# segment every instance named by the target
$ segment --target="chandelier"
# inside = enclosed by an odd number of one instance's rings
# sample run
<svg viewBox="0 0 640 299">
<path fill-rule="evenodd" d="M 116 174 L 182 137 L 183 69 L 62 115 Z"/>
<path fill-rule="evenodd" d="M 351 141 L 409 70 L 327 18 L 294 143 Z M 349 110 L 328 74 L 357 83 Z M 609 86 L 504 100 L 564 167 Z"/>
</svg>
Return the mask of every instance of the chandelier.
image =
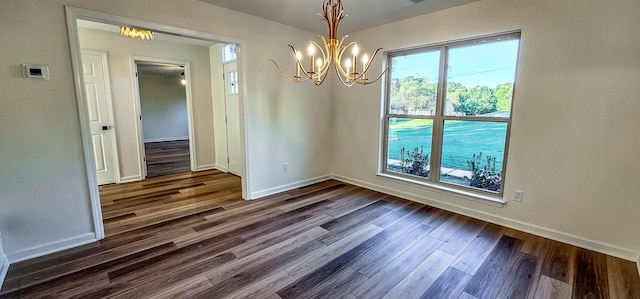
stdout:
<svg viewBox="0 0 640 299">
<path fill-rule="evenodd" d="M 390 65 L 374 80 L 367 79 L 367 72 L 373 60 L 377 54 L 382 48 L 378 48 L 371 56 L 365 53 L 359 58 L 360 50 L 356 42 L 351 42 L 345 45 L 344 44 L 347 34 L 338 41 L 338 27 L 341 20 L 348 16 L 344 12 L 341 0 L 324 0 L 323 7 L 323 13 L 317 13 L 329 25 L 329 35 L 327 40 L 324 36 L 320 36 L 323 46 L 312 40 L 307 47 L 309 58 L 308 70 L 303 65 L 303 57 L 301 52 L 297 50 L 291 45 L 288 46 L 292 49 L 295 62 L 295 75 L 291 77 L 287 75 L 275 60 L 269 59 L 286 79 L 298 83 L 311 80 L 317 86 L 321 85 L 325 79 L 332 64 L 337 75 L 343 85 L 349 87 L 355 84 L 365 85 L 373 83 L 379 80 L 382 76 L 390 67 Z M 343 56 L 348 49 L 351 49 L 351 57 L 346 57 L 343 61 Z M 358 58 L 363 64 L 359 67 Z M 315 56 L 318 51 L 319 55 Z"/>
<path fill-rule="evenodd" d="M 154 32 L 147 30 L 128 27 L 122 26 L 120 26 L 120 35 L 131 38 L 134 38 L 146 40 L 154 39 L 155 35 Z"/>
</svg>

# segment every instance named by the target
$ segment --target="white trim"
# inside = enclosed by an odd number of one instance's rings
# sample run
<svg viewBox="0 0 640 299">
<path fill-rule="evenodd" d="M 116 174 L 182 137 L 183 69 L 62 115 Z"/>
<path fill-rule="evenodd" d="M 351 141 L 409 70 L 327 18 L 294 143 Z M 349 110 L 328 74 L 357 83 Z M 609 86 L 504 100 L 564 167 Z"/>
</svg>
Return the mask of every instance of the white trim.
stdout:
<svg viewBox="0 0 640 299">
<path fill-rule="evenodd" d="M 130 57 L 131 91 L 134 99 L 133 106 L 134 115 L 135 119 L 134 126 L 136 134 L 137 159 L 139 164 L 138 166 L 140 175 L 140 179 L 143 180 L 147 175 L 147 167 L 145 158 L 145 149 L 143 139 L 143 132 L 141 116 L 142 115 L 141 108 L 141 103 L 140 99 L 138 74 L 137 65 L 134 59 L 131 55 Z"/>
<path fill-rule="evenodd" d="M 197 166 L 196 171 L 202 171 L 216 169 L 216 168 L 215 164 L 206 164 L 208 165 L 203 165 Z"/>
<path fill-rule="evenodd" d="M 189 136 L 179 136 L 175 137 L 168 137 L 160 138 L 144 139 L 144 143 L 164 142 L 171 141 L 178 141 L 189 140 Z"/>
<path fill-rule="evenodd" d="M 94 233 L 87 233 L 81 235 L 47 243 L 30 247 L 13 252 L 7 254 L 8 258 L 11 263 L 15 263 L 34 258 L 65 250 L 68 249 L 84 245 L 98 241 Z"/>
<path fill-rule="evenodd" d="M 638 268 L 638 272 L 640 276 L 640 256 L 639 256 L 636 262 Z"/>
<path fill-rule="evenodd" d="M 333 174 L 331 178 L 344 182 L 365 188 L 392 195 L 438 208 L 460 214 L 486 221 L 492 223 L 519 230 L 543 237 L 591 250 L 628 260 L 633 261 L 637 259 L 639 253 L 631 249 L 608 244 L 580 236 L 544 227 L 475 210 L 431 198 L 426 196 L 377 185 L 360 180 L 340 175 Z"/>
<path fill-rule="evenodd" d="M 245 40 L 223 35 L 209 33 L 152 22 L 144 21 L 86 9 L 65 5 L 65 11 L 73 72 L 80 124 L 82 142 L 90 201 L 95 234 L 97 239 L 103 239 L 105 235 L 98 188 L 92 147 L 86 106 L 83 89 L 84 85 L 82 73 L 80 47 L 77 20 L 86 20 L 116 25 L 123 24 L 141 28 L 145 28 L 161 32 L 173 33 L 177 35 L 211 41 L 237 44 L 237 54 L 238 68 L 243 70 L 240 74 L 241 78 L 244 70 L 241 47 Z M 244 99 L 246 85 L 241 82 L 240 87 L 239 101 L 241 101 L 241 149 L 245 157 L 244 161 L 245 172 L 242 178 L 242 195 L 245 200 L 250 189 L 249 154 L 247 126 L 248 121 L 244 114 L 248 107 Z M 141 176 L 135 180 L 143 179 Z M 192 81 L 187 78 L 188 82 Z"/>
<path fill-rule="evenodd" d="M 274 187 L 251 193 L 250 199 L 253 200 L 279 193 L 306 186 L 325 181 L 330 179 L 333 177 L 330 175 L 324 175 L 313 178 L 307 179 L 284 185 Z"/>
<path fill-rule="evenodd" d="M 5 253 L 4 252 L 2 244 L 2 235 L 0 231 L 0 289 L 2 289 L 2 286 L 7 273 L 10 265 L 9 261 Z"/>
<path fill-rule="evenodd" d="M 441 185 L 425 182 L 381 172 L 376 174 L 379 177 L 398 183 L 402 183 L 411 186 L 421 186 L 431 188 L 430 191 L 438 192 L 447 195 L 459 197 L 465 199 L 490 205 L 498 207 L 502 207 L 506 205 L 506 201 L 500 197 L 496 197 L 470 192 L 464 190 L 448 187 Z"/>
<path fill-rule="evenodd" d="M 214 168 L 226 173 L 228 172 L 228 167 L 221 165 L 216 164 L 214 167 Z"/>
<path fill-rule="evenodd" d="M 139 89 L 139 79 L 137 75 L 137 62 L 151 62 L 178 65 L 184 67 L 184 75 L 186 80 L 185 91 L 187 109 L 188 129 L 189 136 L 187 138 L 189 141 L 190 163 L 191 171 L 197 171 L 197 158 L 195 148 L 195 121 L 193 111 L 193 101 L 190 71 L 190 61 L 185 61 L 165 58 L 161 58 L 131 55 L 130 60 L 132 72 L 132 86 L 135 104 L 136 117 L 137 137 L 139 141 L 140 168 L 143 178 L 146 178 L 147 170 L 146 160 L 142 159 L 145 155 L 144 149 L 143 130 L 142 120 L 138 116 L 142 116 L 141 105 L 141 101 Z"/>
<path fill-rule="evenodd" d="M 82 60 L 77 23 L 78 15 L 78 11 L 65 6 L 68 36 L 69 38 L 71 59 L 74 76 L 76 98 L 77 102 L 81 135 L 87 181 L 90 201 L 91 203 L 91 212 L 96 240 L 105 238 L 103 219 L 102 216 L 95 163 L 93 153 L 93 147 L 91 139 L 91 133 L 89 125 L 88 110 L 86 106 L 85 93 L 83 92 L 84 86 L 84 80 L 82 70 Z"/>
<path fill-rule="evenodd" d="M 120 180 L 121 183 L 126 183 L 130 182 L 141 181 L 142 179 L 143 178 L 139 175 L 134 175 L 136 176 L 121 177 Z"/>
<path fill-rule="evenodd" d="M 2 289 L 2 286 L 7 273 L 10 265 L 9 261 L 6 255 L 5 254 L 1 254 L 3 255 L 0 255 L 0 289 Z"/>
</svg>

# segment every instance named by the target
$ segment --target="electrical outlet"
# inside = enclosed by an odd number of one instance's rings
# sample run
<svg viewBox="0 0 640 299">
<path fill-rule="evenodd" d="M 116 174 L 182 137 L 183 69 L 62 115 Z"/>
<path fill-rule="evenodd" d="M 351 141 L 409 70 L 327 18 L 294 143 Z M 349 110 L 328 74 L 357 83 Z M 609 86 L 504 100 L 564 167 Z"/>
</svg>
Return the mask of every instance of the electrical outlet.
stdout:
<svg viewBox="0 0 640 299">
<path fill-rule="evenodd" d="M 517 202 L 522 202 L 523 196 L 523 191 L 518 190 L 514 190 L 513 196 L 513 200 Z"/>
<path fill-rule="evenodd" d="M 286 172 L 288 171 L 288 163 L 283 163 L 283 171 Z"/>
</svg>

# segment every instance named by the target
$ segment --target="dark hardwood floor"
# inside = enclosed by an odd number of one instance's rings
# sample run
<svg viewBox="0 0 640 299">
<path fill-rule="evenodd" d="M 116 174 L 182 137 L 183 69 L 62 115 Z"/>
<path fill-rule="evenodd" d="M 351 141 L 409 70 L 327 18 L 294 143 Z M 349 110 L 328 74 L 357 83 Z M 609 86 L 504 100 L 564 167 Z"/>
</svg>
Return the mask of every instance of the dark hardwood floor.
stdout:
<svg viewBox="0 0 640 299">
<path fill-rule="evenodd" d="M 189 140 L 181 140 L 177 141 L 154 142 L 145 143 L 145 151 L 147 167 L 147 178 L 151 178 L 171 174 L 183 173 L 191 170 L 190 165 Z"/>
<path fill-rule="evenodd" d="M 5 298 L 187 298 L 616 298 L 640 298 L 640 280 L 634 263 L 376 192 L 335 181 L 329 181 L 251 202 L 241 200 L 240 178 L 216 171 L 209 171 L 161 177 L 134 183 L 100 187 L 107 237 L 100 242 L 12 265 L 0 297 Z"/>
</svg>

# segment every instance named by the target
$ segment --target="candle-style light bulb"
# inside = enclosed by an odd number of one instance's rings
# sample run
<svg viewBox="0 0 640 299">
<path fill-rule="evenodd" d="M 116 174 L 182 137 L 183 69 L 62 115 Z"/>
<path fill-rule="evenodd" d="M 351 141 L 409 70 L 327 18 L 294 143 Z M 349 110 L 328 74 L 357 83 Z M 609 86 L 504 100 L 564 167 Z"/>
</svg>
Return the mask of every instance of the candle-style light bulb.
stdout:
<svg viewBox="0 0 640 299">
<path fill-rule="evenodd" d="M 353 56 L 357 56 L 359 53 L 359 48 L 357 44 L 355 44 L 352 50 L 352 52 Z"/>
<path fill-rule="evenodd" d="M 346 68 L 347 80 L 348 82 L 350 78 L 350 71 L 352 64 L 352 63 L 351 59 L 346 59 L 345 64 Z"/>
<path fill-rule="evenodd" d="M 320 58 L 319 57 L 316 61 L 317 68 L 318 74 L 317 72 L 315 80 L 319 82 L 321 81 L 321 69 L 323 65 L 323 60 Z"/>
<path fill-rule="evenodd" d="M 315 55 L 315 48 L 313 44 L 311 42 L 308 46 L 308 52 L 309 56 L 311 56 Z"/>
<path fill-rule="evenodd" d="M 296 51 L 296 59 L 299 61 L 301 61 L 302 57 L 302 55 L 300 51 Z"/>
<path fill-rule="evenodd" d="M 366 71 L 367 66 L 369 61 L 369 58 L 367 53 L 364 53 L 362 57 L 362 70 L 363 74 L 362 76 L 362 80 L 367 80 Z"/>
<path fill-rule="evenodd" d="M 357 44 L 355 44 L 352 50 L 353 58 L 353 73 L 354 79 L 358 71 L 357 70 L 357 56 L 359 53 L 359 48 Z"/>
<path fill-rule="evenodd" d="M 315 48 L 313 44 L 311 42 L 308 47 L 308 53 L 310 57 L 310 73 L 314 73 L 315 72 L 314 67 L 315 58 L 314 60 L 315 51 Z"/>
</svg>

